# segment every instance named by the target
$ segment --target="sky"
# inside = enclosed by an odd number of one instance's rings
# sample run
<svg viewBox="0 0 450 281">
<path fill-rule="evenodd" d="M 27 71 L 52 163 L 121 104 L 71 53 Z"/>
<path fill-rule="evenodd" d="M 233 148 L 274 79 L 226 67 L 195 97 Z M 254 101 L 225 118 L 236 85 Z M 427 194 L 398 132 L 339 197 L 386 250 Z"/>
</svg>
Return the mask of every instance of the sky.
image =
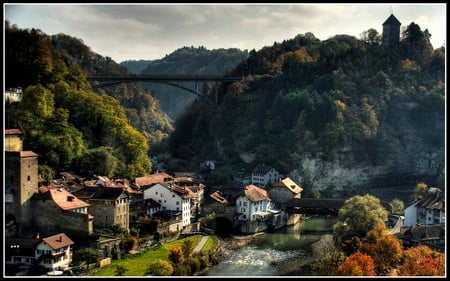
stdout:
<svg viewBox="0 0 450 281">
<path fill-rule="evenodd" d="M 318 39 L 325 40 L 338 34 L 350 35 L 360 38 L 361 33 L 371 28 L 375 29 L 382 35 L 382 23 L 392 14 L 402 23 L 401 28 L 405 28 L 413 22 L 419 25 L 422 31 L 428 30 L 431 35 L 431 43 L 435 49 L 446 45 L 446 3 L 400 4 L 378 4 L 360 3 L 338 4 L 328 3 L 314 4 L 236 3 L 232 4 L 218 3 L 201 4 L 189 3 L 162 3 L 158 4 L 124 3 L 97 4 L 93 3 L 59 4 L 47 3 L 43 4 L 13 3 L 4 3 L 4 20 L 22 29 L 39 29 L 48 35 L 62 33 L 80 39 L 94 52 L 104 57 L 108 56 L 118 63 L 127 60 L 153 60 L 160 59 L 182 47 L 197 47 L 202 46 L 210 50 L 224 48 L 238 48 L 242 50 L 255 50 L 291 39 L 300 34 L 311 32 Z"/>
</svg>

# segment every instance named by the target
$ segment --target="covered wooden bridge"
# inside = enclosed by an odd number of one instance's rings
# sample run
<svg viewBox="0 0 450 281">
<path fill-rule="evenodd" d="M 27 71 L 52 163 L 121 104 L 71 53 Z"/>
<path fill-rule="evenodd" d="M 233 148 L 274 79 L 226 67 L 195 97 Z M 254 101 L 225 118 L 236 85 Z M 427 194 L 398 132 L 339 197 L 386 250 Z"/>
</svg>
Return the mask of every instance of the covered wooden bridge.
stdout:
<svg viewBox="0 0 450 281">
<path fill-rule="evenodd" d="M 326 199 L 304 198 L 294 198 L 284 203 L 284 208 L 285 212 L 293 214 L 306 214 L 310 215 L 314 214 L 325 215 L 337 215 L 340 209 L 344 204 L 347 199 Z M 389 202 L 381 201 L 381 205 L 390 213 L 392 210 L 392 206 Z"/>
</svg>

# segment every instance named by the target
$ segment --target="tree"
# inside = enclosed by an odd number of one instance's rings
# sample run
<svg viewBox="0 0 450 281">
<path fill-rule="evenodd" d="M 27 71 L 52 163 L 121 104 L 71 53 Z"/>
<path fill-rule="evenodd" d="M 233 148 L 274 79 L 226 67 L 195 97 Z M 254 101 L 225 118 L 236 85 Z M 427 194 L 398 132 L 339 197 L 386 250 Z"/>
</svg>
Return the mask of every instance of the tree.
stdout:
<svg viewBox="0 0 450 281">
<path fill-rule="evenodd" d="M 415 187 L 413 197 L 413 201 L 419 200 L 420 199 L 426 194 L 428 189 L 428 185 L 426 183 L 422 182 L 418 182 Z"/>
<path fill-rule="evenodd" d="M 419 245 L 408 249 L 403 252 L 403 260 L 402 265 L 398 268 L 398 272 L 400 276 L 445 276 L 445 258 L 444 254 L 443 254 L 431 249 L 427 246 L 423 245 Z"/>
<path fill-rule="evenodd" d="M 375 269 L 372 259 L 370 256 L 357 251 L 357 252 L 347 257 L 345 261 L 341 264 L 338 267 L 334 273 L 334 275 L 339 276 L 376 276 Z"/>
<path fill-rule="evenodd" d="M 170 249 L 169 257 L 168 257 L 171 262 L 175 265 L 184 263 L 185 259 L 184 258 L 183 250 L 181 248 L 177 247 L 174 247 Z"/>
<path fill-rule="evenodd" d="M 174 271 L 174 269 L 171 263 L 165 260 L 163 260 L 159 259 L 151 263 L 150 268 L 149 266 L 148 274 L 155 276 L 171 276 Z"/>
<path fill-rule="evenodd" d="M 319 276 L 329 276 L 334 274 L 334 272 L 342 262 L 344 262 L 346 258 L 345 254 L 342 252 L 337 250 L 333 250 L 333 251 L 326 252 L 325 254 L 314 262 L 312 269 L 314 275 Z"/>
<path fill-rule="evenodd" d="M 191 239 L 184 239 L 182 246 L 182 251 L 184 255 L 184 259 L 186 262 L 190 262 L 189 261 L 193 252 L 193 244 Z"/>
<path fill-rule="evenodd" d="M 395 214 L 399 215 L 403 214 L 404 210 L 404 202 L 402 200 L 395 198 L 397 199 L 393 199 L 390 203 L 392 206 L 392 213 Z"/>
<path fill-rule="evenodd" d="M 366 31 L 362 32 L 360 36 L 362 41 L 363 41 L 367 44 L 372 45 L 379 45 L 381 41 L 381 36 L 376 29 L 371 28 Z"/>
<path fill-rule="evenodd" d="M 93 263 L 97 263 L 98 259 L 98 254 L 96 250 L 92 248 L 82 248 L 78 250 L 75 250 L 73 256 L 73 260 L 75 263 L 79 263 L 86 262 L 87 266 L 87 269 L 89 269 L 89 265 Z"/>
<path fill-rule="evenodd" d="M 367 194 L 363 196 L 360 195 L 354 196 L 346 200 L 340 209 L 338 215 L 338 220 L 333 227 L 333 237 L 336 247 L 343 250 L 347 254 L 353 253 L 358 246 L 355 242 L 364 237 L 370 230 L 374 228 L 377 223 L 384 223 L 388 217 L 388 212 L 381 204 L 379 199 L 371 195 Z M 350 240 L 351 244 L 347 244 Z"/>
<path fill-rule="evenodd" d="M 375 266 L 375 269 L 378 275 L 386 273 L 393 265 L 395 263 L 399 262 L 402 256 L 402 252 L 403 250 L 400 242 L 395 236 L 386 233 L 386 228 L 384 223 L 378 223 L 372 230 L 367 233 L 366 237 L 364 237 L 360 250 L 363 253 L 371 256 Z"/>
</svg>

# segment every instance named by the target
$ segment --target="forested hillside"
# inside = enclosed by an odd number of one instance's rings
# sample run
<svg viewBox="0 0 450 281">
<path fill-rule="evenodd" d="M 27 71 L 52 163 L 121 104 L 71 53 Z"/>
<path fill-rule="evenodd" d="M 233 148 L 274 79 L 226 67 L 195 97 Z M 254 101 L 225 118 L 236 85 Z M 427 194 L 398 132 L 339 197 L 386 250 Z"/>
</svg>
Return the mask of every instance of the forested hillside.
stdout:
<svg viewBox="0 0 450 281">
<path fill-rule="evenodd" d="M 364 187 L 385 187 L 394 188 L 413 187 L 416 180 L 426 179 L 430 185 L 435 185 L 434 179 L 443 172 L 445 157 L 445 51 L 443 47 L 435 49 L 430 45 L 428 31 L 423 32 L 417 24 L 411 23 L 402 34 L 400 42 L 396 47 L 388 48 L 380 45 L 381 36 L 373 28 L 363 32 L 359 38 L 340 34 L 322 42 L 309 32 L 258 51 L 252 50 L 248 58 L 231 71 L 229 75 L 246 77 L 243 81 L 234 83 L 226 92 L 221 92 L 220 104 L 216 108 L 200 103 L 195 104 L 177 122 L 170 140 L 171 152 L 178 157 L 186 159 L 214 159 L 231 163 L 267 163 L 298 181 L 308 192 L 313 190 L 331 194 L 341 191 L 345 192 Z"/>
<path fill-rule="evenodd" d="M 68 168 L 72 169 L 85 177 L 94 173 L 108 176 L 132 178 L 149 174 L 152 167 L 148 155 L 163 143 L 165 138 L 173 129 L 170 119 L 160 108 L 158 102 L 150 92 L 145 91 L 137 84 L 126 84 L 94 91 L 85 76 L 93 74 L 104 75 L 128 74 L 127 70 L 107 57 L 94 53 L 79 39 L 63 34 L 49 36 L 36 29 L 22 30 L 6 22 L 5 33 L 5 61 L 6 89 L 20 87 L 24 89 L 23 102 L 5 105 L 6 128 L 20 128 L 24 133 L 24 149 L 33 151 L 39 154 L 40 174 L 46 178 L 52 178 L 57 170 Z"/>
</svg>

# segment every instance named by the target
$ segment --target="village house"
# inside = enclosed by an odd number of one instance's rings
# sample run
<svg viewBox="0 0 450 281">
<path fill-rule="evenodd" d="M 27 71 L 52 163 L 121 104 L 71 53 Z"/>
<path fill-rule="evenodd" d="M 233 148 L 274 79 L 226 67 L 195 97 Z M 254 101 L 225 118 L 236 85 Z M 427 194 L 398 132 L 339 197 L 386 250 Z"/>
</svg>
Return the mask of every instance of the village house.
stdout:
<svg viewBox="0 0 450 281">
<path fill-rule="evenodd" d="M 426 194 L 420 199 L 414 202 L 404 210 L 404 221 L 403 226 L 413 226 L 419 224 L 427 225 L 436 224 L 441 224 L 445 223 L 445 193 L 437 188 L 429 188 Z"/>
<path fill-rule="evenodd" d="M 69 268 L 72 258 L 72 247 L 75 243 L 64 233 L 60 233 L 41 239 L 39 234 L 34 238 L 5 238 L 5 264 L 7 268 L 15 267 L 20 270 L 29 270 L 41 268 L 46 271 L 63 271 Z"/>
<path fill-rule="evenodd" d="M 167 212 L 174 213 L 181 212 L 182 227 L 184 227 L 191 224 L 191 200 L 195 195 L 188 188 L 184 188 L 177 185 L 171 182 L 161 182 L 153 185 L 149 187 L 144 190 L 144 200 L 148 199 L 152 199 L 161 205 L 161 212 Z"/>
<path fill-rule="evenodd" d="M 271 183 L 268 188 L 268 194 L 272 201 L 273 205 L 280 207 L 284 203 L 293 198 L 301 198 L 301 193 L 303 189 L 289 177 L 287 177 L 279 181 Z"/>
<path fill-rule="evenodd" d="M 16 88 L 11 88 L 5 91 L 4 94 L 5 102 L 13 103 L 15 102 L 19 102 L 22 100 L 23 94 L 23 89 L 20 87 Z"/>
<path fill-rule="evenodd" d="M 247 185 L 244 189 L 242 195 L 237 198 L 236 203 L 236 212 L 238 215 L 238 220 L 243 221 L 247 221 L 251 222 L 263 219 L 270 214 L 267 212 L 271 206 L 271 201 L 269 197 L 267 191 L 254 185 Z"/>
<path fill-rule="evenodd" d="M 43 266 L 50 271 L 54 271 L 56 270 L 63 271 L 69 268 L 71 261 L 72 255 L 71 248 L 74 243 L 65 233 L 60 233 L 49 237 L 43 238 L 41 242 L 37 245 L 36 250 L 36 259 L 35 263 Z"/>
<path fill-rule="evenodd" d="M 103 228 L 109 228 L 117 224 L 129 231 L 129 195 L 121 188 L 111 188 L 98 186 L 100 187 L 85 187 L 72 193 L 75 194 L 74 195 L 90 204 L 89 212 L 95 217 L 94 223 L 94 227 Z"/>
<path fill-rule="evenodd" d="M 49 235 L 60 232 L 66 233 L 73 237 L 81 240 L 86 239 L 93 234 L 93 223 L 94 217 L 89 213 L 90 204 L 78 198 L 68 191 L 60 186 L 51 184 L 48 186 L 41 186 L 38 193 L 33 196 L 33 208 L 34 212 L 33 221 L 33 229 L 43 235 Z"/>
<path fill-rule="evenodd" d="M 242 194 L 236 199 L 236 217 L 235 222 L 242 233 L 249 234 L 279 228 L 286 224 L 286 219 L 282 211 L 273 209 L 271 200 L 268 195 L 268 191 L 251 184 L 244 187 Z"/>
<path fill-rule="evenodd" d="M 4 150 L 7 151 L 22 151 L 23 149 L 23 141 L 22 136 L 23 138 L 23 132 L 18 129 L 5 129 L 4 132 Z"/>
<path fill-rule="evenodd" d="M 250 184 L 255 185 L 259 187 L 265 188 L 270 184 L 279 180 L 281 176 L 279 172 L 272 167 L 264 165 L 258 165 L 251 171 L 251 175 Z"/>
<path fill-rule="evenodd" d="M 445 193 L 438 188 L 429 188 L 426 194 L 421 198 L 412 203 L 411 205 L 405 208 L 403 225 L 401 228 L 399 236 L 405 246 L 427 245 L 431 248 L 442 252 L 445 251 Z"/>
</svg>

